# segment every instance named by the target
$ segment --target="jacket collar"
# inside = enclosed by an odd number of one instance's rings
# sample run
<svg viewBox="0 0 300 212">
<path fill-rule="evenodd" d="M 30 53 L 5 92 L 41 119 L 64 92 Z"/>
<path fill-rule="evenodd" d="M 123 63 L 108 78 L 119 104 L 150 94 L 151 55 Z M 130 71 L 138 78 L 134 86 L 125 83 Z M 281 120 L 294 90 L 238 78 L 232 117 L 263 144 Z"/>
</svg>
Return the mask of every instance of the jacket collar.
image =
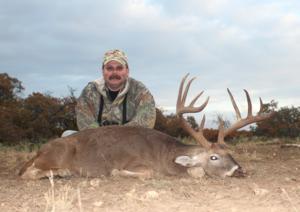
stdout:
<svg viewBox="0 0 300 212">
<path fill-rule="evenodd" d="M 98 92 L 102 95 L 107 98 L 107 91 L 108 89 L 103 78 L 99 78 L 93 81 L 96 86 Z M 116 98 L 116 100 L 123 99 L 126 93 L 128 92 L 130 83 L 130 78 L 128 78 L 125 84 L 125 86 L 121 91 Z"/>
</svg>

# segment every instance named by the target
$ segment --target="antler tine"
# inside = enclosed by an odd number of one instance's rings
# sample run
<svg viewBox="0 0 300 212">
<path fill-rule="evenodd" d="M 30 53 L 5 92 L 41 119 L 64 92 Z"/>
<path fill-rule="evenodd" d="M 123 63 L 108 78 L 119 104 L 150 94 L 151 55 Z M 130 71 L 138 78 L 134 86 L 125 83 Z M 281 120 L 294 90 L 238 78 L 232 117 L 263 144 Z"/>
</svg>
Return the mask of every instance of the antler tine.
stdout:
<svg viewBox="0 0 300 212">
<path fill-rule="evenodd" d="M 185 81 L 189 75 L 189 73 L 187 74 L 182 78 L 179 89 L 177 101 L 176 108 L 176 112 L 178 115 L 178 111 L 182 106 L 181 107 L 182 103 L 182 94 L 183 88 Z"/>
<path fill-rule="evenodd" d="M 272 117 L 276 112 L 275 111 L 271 111 L 267 113 L 264 113 L 263 109 L 265 108 L 263 108 L 264 106 L 263 102 L 261 98 L 259 98 L 260 102 L 260 108 L 257 114 L 258 115 L 265 117 L 267 118 L 265 119 Z"/>
<path fill-rule="evenodd" d="M 203 104 L 198 107 L 193 107 L 193 105 L 191 104 L 187 107 L 184 106 L 184 102 L 179 102 L 181 103 L 177 105 L 176 113 L 179 117 L 180 116 L 185 113 L 196 113 L 201 111 L 205 108 L 209 101 L 209 97 L 207 97 L 207 98 Z"/>
<path fill-rule="evenodd" d="M 204 114 L 203 116 L 200 124 L 199 131 L 203 132 L 205 122 L 206 118 Z"/>
<path fill-rule="evenodd" d="M 205 108 L 209 101 L 209 97 L 207 97 L 205 101 L 201 106 L 197 107 L 192 107 L 190 103 L 190 105 L 187 109 L 186 113 L 187 112 L 193 113 L 200 112 Z"/>
<path fill-rule="evenodd" d="M 227 146 L 224 140 L 224 121 L 220 116 L 218 117 L 219 123 L 219 127 L 218 138 L 217 143 L 221 144 L 222 145 Z"/>
<path fill-rule="evenodd" d="M 253 116 L 252 113 L 252 105 L 250 97 L 248 92 L 245 88 L 244 91 L 246 95 L 248 107 L 248 113 L 247 117 L 249 117 Z"/>
<path fill-rule="evenodd" d="M 186 98 L 191 84 L 195 79 L 197 77 L 193 77 L 193 78 L 189 80 L 185 88 L 182 98 L 182 103 L 185 104 Z"/>
<path fill-rule="evenodd" d="M 261 98 L 259 98 L 260 102 L 260 108 L 258 114 L 261 114 L 263 111 L 263 102 Z"/>
<path fill-rule="evenodd" d="M 263 106 L 264 106 L 263 102 L 261 98 L 259 98 L 260 102 L 260 108 L 257 114 L 258 115 L 261 117 L 263 117 L 263 121 L 265 119 L 267 119 L 273 116 L 273 115 L 277 112 L 273 111 L 267 113 L 263 113 Z"/>
<path fill-rule="evenodd" d="M 236 116 L 238 120 L 242 119 L 241 116 L 240 112 L 237 106 L 233 96 L 230 90 L 227 88 L 227 90 L 229 94 L 232 104 L 236 113 Z"/>
<path fill-rule="evenodd" d="M 201 91 L 191 102 L 189 105 L 189 107 L 193 107 L 195 103 L 198 99 L 204 92 L 205 91 Z"/>
</svg>

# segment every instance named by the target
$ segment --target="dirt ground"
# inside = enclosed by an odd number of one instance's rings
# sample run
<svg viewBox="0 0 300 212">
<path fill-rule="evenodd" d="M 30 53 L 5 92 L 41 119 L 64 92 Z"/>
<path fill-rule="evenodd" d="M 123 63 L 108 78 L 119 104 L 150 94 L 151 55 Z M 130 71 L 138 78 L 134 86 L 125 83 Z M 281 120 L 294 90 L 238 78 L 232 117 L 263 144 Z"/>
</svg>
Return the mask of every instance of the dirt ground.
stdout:
<svg viewBox="0 0 300 212">
<path fill-rule="evenodd" d="M 300 148 L 295 147 L 283 148 L 278 144 L 265 145 L 250 142 L 233 147 L 235 159 L 248 171 L 248 176 L 244 178 L 213 179 L 208 177 L 199 179 L 168 177 L 162 176 L 158 178 L 145 180 L 115 177 L 105 178 L 85 178 L 55 179 L 51 181 L 47 179 L 35 181 L 27 181 L 19 179 L 16 174 L 22 163 L 33 154 L 4 150 L 0 150 L 0 211 L 103 211 L 107 212 L 120 211 L 150 211 L 174 211 L 178 212 L 183 211 L 221 211 L 262 211 L 266 212 L 279 211 L 287 211 L 296 212 L 300 211 Z"/>
</svg>

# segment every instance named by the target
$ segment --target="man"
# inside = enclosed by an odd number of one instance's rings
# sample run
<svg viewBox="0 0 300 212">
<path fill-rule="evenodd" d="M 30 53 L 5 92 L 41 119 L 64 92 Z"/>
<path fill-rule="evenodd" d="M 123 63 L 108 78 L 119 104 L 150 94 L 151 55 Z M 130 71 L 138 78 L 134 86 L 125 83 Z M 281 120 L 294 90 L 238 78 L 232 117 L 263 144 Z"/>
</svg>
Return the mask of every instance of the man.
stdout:
<svg viewBox="0 0 300 212">
<path fill-rule="evenodd" d="M 125 53 L 119 50 L 112 50 L 105 53 L 104 56 L 102 66 L 102 72 L 103 78 L 92 81 L 84 88 L 78 100 L 76 109 L 78 130 L 82 130 L 90 128 L 95 128 L 108 125 L 117 125 L 140 126 L 150 128 L 154 127 L 156 117 L 155 104 L 153 97 L 148 89 L 140 82 L 130 77 L 129 76 L 129 70 L 128 61 Z"/>
</svg>

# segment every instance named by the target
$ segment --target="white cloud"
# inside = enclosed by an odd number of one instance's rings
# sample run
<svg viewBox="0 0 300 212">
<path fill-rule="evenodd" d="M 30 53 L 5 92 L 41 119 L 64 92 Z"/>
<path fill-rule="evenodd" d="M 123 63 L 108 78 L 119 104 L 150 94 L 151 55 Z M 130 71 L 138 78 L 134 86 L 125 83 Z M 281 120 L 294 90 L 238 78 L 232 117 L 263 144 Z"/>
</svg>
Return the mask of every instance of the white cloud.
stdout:
<svg viewBox="0 0 300 212">
<path fill-rule="evenodd" d="M 170 110 L 174 109 L 179 81 L 182 76 L 188 72 L 199 77 L 193 86 L 192 96 L 204 88 L 206 96 L 212 96 L 207 111 L 231 111 L 231 106 L 225 88 L 230 87 L 237 95 L 238 100 L 245 101 L 241 90 L 246 87 L 253 96 L 253 101 L 260 96 L 267 101 L 275 99 L 282 105 L 299 105 L 299 76 L 300 33 L 299 2 L 290 0 L 257 1 L 217 0 L 165 1 L 136 0 L 98 1 L 94 0 L 65 2 L 61 1 L 0 1 L 0 72 L 7 72 L 22 81 L 28 92 L 52 90 L 54 95 L 60 96 L 68 92 L 67 85 L 77 89 L 77 95 L 89 80 L 99 77 L 99 68 L 104 51 L 114 48 L 123 48 L 129 57 L 131 74 L 143 82 L 152 90 L 158 105 Z"/>
<path fill-rule="evenodd" d="M 126 2 L 121 9 L 122 15 L 129 19 L 144 19 L 142 18 L 150 19 L 154 19 L 160 16 L 161 11 L 161 7 L 160 7 L 156 5 L 147 4 L 144 0 L 128 0 L 124 2 Z"/>
</svg>

